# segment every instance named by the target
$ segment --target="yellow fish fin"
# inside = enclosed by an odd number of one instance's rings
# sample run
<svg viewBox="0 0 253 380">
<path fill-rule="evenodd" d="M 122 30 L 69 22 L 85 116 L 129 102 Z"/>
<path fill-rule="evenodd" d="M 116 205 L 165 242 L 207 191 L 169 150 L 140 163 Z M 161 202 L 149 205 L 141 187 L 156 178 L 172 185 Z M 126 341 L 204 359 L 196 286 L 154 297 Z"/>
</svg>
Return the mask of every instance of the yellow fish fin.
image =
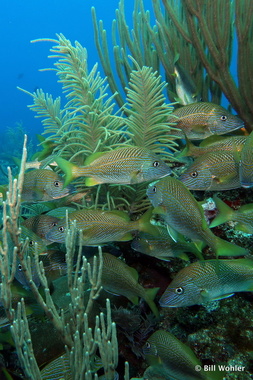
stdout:
<svg viewBox="0 0 253 380">
<path fill-rule="evenodd" d="M 129 241 L 133 239 L 133 237 L 131 233 L 129 232 L 125 234 L 120 238 L 120 241 Z"/>
<path fill-rule="evenodd" d="M 209 146 L 209 145 L 223 140 L 227 138 L 227 137 L 215 134 L 212 135 L 206 138 L 202 141 L 201 142 L 199 145 L 201 147 L 205 147 Z"/>
<path fill-rule="evenodd" d="M 74 173 L 76 169 L 78 169 L 79 168 L 75 165 L 60 157 L 57 157 L 55 160 L 57 164 L 60 168 L 65 174 L 64 183 L 64 187 L 68 186 L 70 182 L 78 176 Z"/>
<path fill-rule="evenodd" d="M 187 254 L 183 252 L 178 255 L 176 256 L 178 257 L 185 261 L 190 261 L 190 260 Z"/>
<path fill-rule="evenodd" d="M 214 176 L 213 175 L 212 180 L 218 184 L 225 184 L 230 182 L 236 175 L 236 173 L 232 173 L 219 177 Z"/>
<path fill-rule="evenodd" d="M 113 211 L 108 211 L 107 214 L 111 214 L 119 217 L 126 221 L 130 221 L 129 215 L 126 212 L 118 210 L 111 210 Z"/>
<path fill-rule="evenodd" d="M 240 222 L 233 228 L 236 230 L 238 230 L 248 234 L 252 234 L 253 230 L 252 232 L 252 226 L 248 226 L 244 224 L 241 222 Z"/>
<path fill-rule="evenodd" d="M 166 213 L 166 208 L 162 206 L 158 206 L 154 208 L 152 212 L 152 214 L 158 214 L 158 215 L 160 214 L 165 215 Z"/>
<path fill-rule="evenodd" d="M 137 171 L 135 171 L 131 172 L 130 177 L 130 183 L 133 184 L 140 182 L 138 180 L 138 176 L 140 172 L 139 170 Z"/>
<path fill-rule="evenodd" d="M 104 153 L 108 153 L 106 152 L 97 152 L 95 153 L 94 153 L 87 157 L 84 162 L 84 166 L 86 166 L 90 165 L 93 161 L 102 156 L 106 154 Z"/>
<path fill-rule="evenodd" d="M 155 306 L 154 299 L 160 288 L 158 287 L 155 288 L 153 288 L 145 289 L 145 300 L 156 317 L 159 318 L 160 315 L 156 305 Z"/>
<path fill-rule="evenodd" d="M 128 296 L 130 297 L 126 297 L 135 305 L 137 305 L 139 302 L 139 298 L 136 296 Z"/>
<path fill-rule="evenodd" d="M 95 186 L 96 185 L 101 183 L 99 182 L 93 178 L 89 177 L 88 177 L 86 178 L 85 179 L 85 185 L 89 187 Z"/>
<path fill-rule="evenodd" d="M 138 230 L 149 234 L 153 236 L 159 236 L 159 232 L 157 228 L 149 222 L 153 214 L 153 208 L 149 208 L 137 221 L 138 225 Z"/>
</svg>

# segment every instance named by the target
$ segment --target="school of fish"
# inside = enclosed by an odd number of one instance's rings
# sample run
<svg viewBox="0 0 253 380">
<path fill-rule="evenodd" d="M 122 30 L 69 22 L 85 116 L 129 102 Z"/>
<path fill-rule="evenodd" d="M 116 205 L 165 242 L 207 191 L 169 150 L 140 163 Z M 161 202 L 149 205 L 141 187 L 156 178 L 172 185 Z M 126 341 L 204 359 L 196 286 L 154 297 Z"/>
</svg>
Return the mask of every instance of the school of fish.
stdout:
<svg viewBox="0 0 253 380">
<path fill-rule="evenodd" d="M 20 222 L 22 232 L 21 237 L 26 254 L 30 254 L 33 279 L 36 286 L 40 287 L 40 280 L 36 272 L 33 257 L 37 252 L 44 265 L 49 280 L 66 274 L 66 263 L 61 258 L 64 254 L 61 249 L 66 237 L 67 227 L 74 222 L 82 237 L 76 243 L 85 246 L 107 245 L 116 242 L 124 243 L 130 241 L 133 250 L 166 262 L 181 259 L 188 264 L 176 274 L 159 300 L 160 308 L 198 305 L 232 296 L 236 292 L 253 291 L 253 261 L 248 250 L 218 237 L 212 228 L 230 221 L 236 222 L 235 229 L 253 234 L 253 204 L 244 205 L 235 211 L 214 194 L 213 198 L 217 209 L 217 214 L 210 224 L 206 219 L 203 208 L 191 191 L 219 191 L 253 187 L 253 132 L 247 136 L 233 133 L 242 129 L 244 125 L 238 116 L 232 114 L 222 107 L 213 103 L 201 102 L 196 88 L 189 83 L 188 89 L 182 88 L 186 80 L 184 71 L 179 64 L 175 64 L 176 90 L 182 106 L 173 111 L 166 122 L 179 129 L 174 134 L 186 144 L 181 151 L 174 156 L 186 166 L 179 176 L 159 155 L 141 147 L 129 146 L 95 153 L 86 159 L 81 167 L 60 157 L 55 157 L 55 162 L 64 174 L 63 178 L 54 169 L 31 169 L 25 173 L 23 189 L 21 197 L 22 205 L 37 203 L 54 204 L 49 211 L 23 218 Z M 218 379 L 218 375 L 195 371 L 193 366 L 202 365 L 192 350 L 166 330 L 157 330 L 148 339 L 143 349 L 146 359 L 150 366 L 147 370 L 145 378 L 178 379 Z M 132 185 L 146 183 L 146 194 L 150 204 L 149 209 L 136 220 L 131 220 L 125 211 L 76 207 L 74 201 L 78 192 L 71 182 L 78 177 L 84 177 L 85 187 L 107 184 Z M 125 297 L 136 305 L 143 298 L 157 319 L 160 313 L 155 299 L 160 287 L 146 289 L 138 282 L 138 271 L 111 253 L 103 252 L 102 286 L 105 291 Z M 29 292 L 29 285 L 18 260 L 15 278 L 20 287 Z M 202 250 L 208 246 L 213 255 L 213 259 L 206 259 Z M 44 143 L 44 149 L 51 154 L 55 145 Z M 43 152 L 38 157 L 41 161 L 48 154 Z M 193 254 L 195 260 L 190 264 L 189 254 Z M 89 261 L 92 267 L 92 257 Z"/>
</svg>

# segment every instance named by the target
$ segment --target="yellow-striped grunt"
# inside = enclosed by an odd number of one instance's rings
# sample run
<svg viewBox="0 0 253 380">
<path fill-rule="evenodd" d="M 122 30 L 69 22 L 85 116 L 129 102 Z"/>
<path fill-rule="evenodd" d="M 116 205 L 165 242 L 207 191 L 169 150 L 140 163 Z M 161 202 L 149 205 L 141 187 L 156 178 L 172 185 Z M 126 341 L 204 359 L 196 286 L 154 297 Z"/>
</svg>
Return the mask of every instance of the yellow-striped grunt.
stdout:
<svg viewBox="0 0 253 380">
<path fill-rule="evenodd" d="M 249 136 L 247 138 L 244 146 L 241 152 L 241 156 L 239 166 L 239 172 L 240 182 L 242 187 L 247 188 L 253 187 L 253 132 L 251 132 Z"/>
<path fill-rule="evenodd" d="M 154 370 L 157 370 L 157 373 L 162 375 L 161 379 L 190 380 L 221 380 L 223 377 L 222 373 L 210 372 L 205 372 L 200 361 L 190 347 L 182 342 L 169 332 L 164 330 L 157 330 L 147 340 L 143 348 L 145 358 Z M 148 377 L 149 380 L 153 378 Z"/>
<path fill-rule="evenodd" d="M 157 308 L 153 300 L 158 292 L 159 288 L 152 288 L 146 289 L 141 286 L 138 282 L 138 272 L 134 268 L 130 267 L 121 260 L 112 255 L 108 253 L 103 253 L 103 263 L 101 283 L 104 289 L 112 293 L 125 296 L 134 304 L 138 304 L 138 298 L 142 298 L 146 301 L 150 308 L 152 310 L 156 317 L 159 317 L 159 313 Z"/>
<path fill-rule="evenodd" d="M 166 289 L 159 302 L 162 307 L 181 307 L 195 305 L 225 298 L 232 296 L 236 292 L 242 292 L 253 291 L 253 259 L 244 258 L 243 259 L 225 260 L 218 259 L 199 261 L 193 263 L 179 271 L 173 280 Z"/>
<path fill-rule="evenodd" d="M 166 121 L 169 123 L 175 123 L 175 127 L 179 128 L 178 132 L 173 130 L 173 135 L 177 135 L 180 138 L 184 138 L 185 134 L 190 140 L 201 140 L 214 134 L 222 135 L 243 127 L 244 125 L 243 121 L 238 117 L 232 114 L 221 106 L 210 102 L 198 102 L 196 103 L 188 104 L 173 111 Z"/>
<path fill-rule="evenodd" d="M 42 214 L 43 215 L 39 215 L 31 217 L 27 219 L 22 222 L 22 225 L 32 231 L 42 239 L 46 245 L 52 244 L 52 242 L 46 239 L 45 236 L 51 229 L 54 226 L 59 222 L 59 218 L 50 215 L 46 215 Z"/>
<path fill-rule="evenodd" d="M 187 242 L 182 238 L 176 241 L 170 236 L 166 227 L 156 226 L 158 232 L 157 236 L 153 236 L 146 233 L 141 233 L 132 241 L 131 245 L 132 249 L 147 255 L 155 257 L 161 260 L 169 261 L 173 257 L 181 258 L 183 260 L 189 261 L 189 258 L 186 253 L 189 252 L 194 253 L 198 258 L 202 257 L 200 252 L 194 243 Z"/>
<path fill-rule="evenodd" d="M 176 155 L 177 159 L 187 156 L 196 157 L 202 156 L 213 152 L 219 151 L 226 152 L 224 151 L 235 152 L 233 151 L 239 152 L 241 151 L 245 143 L 247 136 L 228 136 L 230 137 L 223 136 L 213 135 L 203 140 L 198 146 L 194 145 L 186 136 L 186 145 L 184 149 L 180 153 Z"/>
<path fill-rule="evenodd" d="M 147 191 L 147 195 L 155 208 L 153 212 L 161 215 L 165 222 L 173 229 L 188 237 L 194 241 L 203 241 L 213 249 L 217 256 L 239 256 L 248 253 L 245 249 L 222 239 L 214 235 L 208 226 L 204 217 L 204 213 L 203 209 L 183 183 L 172 177 L 167 177 L 154 183 L 150 184 Z"/>
<path fill-rule="evenodd" d="M 199 157 L 183 172 L 179 178 L 190 190 L 217 190 L 217 191 L 234 189 L 241 187 L 238 169 L 239 171 L 238 163 L 235 158 L 234 152 L 220 151 L 209 153 Z"/>
<path fill-rule="evenodd" d="M 73 192 L 74 192 L 74 187 L 69 187 L 63 188 L 63 182 L 61 178 L 58 174 L 51 170 L 45 169 L 35 169 L 28 172 L 24 174 L 24 182 L 22 192 L 22 202 L 33 202 L 48 201 L 64 197 Z"/>
<path fill-rule="evenodd" d="M 95 153 L 86 159 L 84 167 L 79 167 L 59 157 L 55 159 L 59 167 L 65 172 L 65 179 L 64 186 L 68 185 L 73 179 L 84 176 L 87 177 L 85 181 L 86 186 L 92 186 L 103 183 L 124 184 L 133 184 L 147 181 L 151 181 L 171 174 L 171 169 L 162 161 L 158 155 L 145 148 L 137 147 L 125 147 L 103 153 Z"/>
<path fill-rule="evenodd" d="M 131 221 L 129 217 L 125 212 L 116 210 L 112 211 L 84 209 L 73 212 L 69 214 L 69 221 L 72 222 L 76 219 L 76 225 L 79 230 L 82 230 L 82 245 L 96 245 L 107 242 L 118 241 L 127 241 L 132 240 L 132 231 L 140 230 L 148 232 L 152 234 L 156 231 L 155 227 L 150 224 L 150 218 L 152 214 L 152 209 L 148 210 L 141 218 L 135 221 Z M 65 242 L 66 232 L 66 218 L 64 218 L 58 222 L 58 224 L 51 229 L 46 236 L 46 239 L 56 242 L 62 243 Z"/>
</svg>

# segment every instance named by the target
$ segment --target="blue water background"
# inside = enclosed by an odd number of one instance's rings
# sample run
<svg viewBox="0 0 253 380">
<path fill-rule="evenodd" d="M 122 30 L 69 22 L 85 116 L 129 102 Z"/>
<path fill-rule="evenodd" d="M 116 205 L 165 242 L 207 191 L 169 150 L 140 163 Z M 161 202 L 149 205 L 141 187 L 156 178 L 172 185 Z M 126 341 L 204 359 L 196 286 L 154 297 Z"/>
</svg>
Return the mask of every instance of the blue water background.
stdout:
<svg viewBox="0 0 253 380">
<path fill-rule="evenodd" d="M 44 131 L 39 118 L 35 118 L 35 113 L 28 109 L 27 105 L 32 103 L 32 98 L 17 89 L 17 85 L 31 92 L 38 88 L 41 88 L 55 97 L 61 95 L 61 88 L 57 81 L 55 73 L 51 71 L 42 72 L 38 69 L 53 67 L 54 59 L 48 59 L 49 50 L 52 46 L 52 42 L 43 42 L 33 43 L 29 41 L 40 38 L 55 38 L 56 33 L 63 33 L 72 43 L 77 39 L 88 51 L 88 61 L 90 69 L 99 60 L 94 41 L 94 36 L 91 15 L 91 7 L 95 5 L 98 19 L 102 19 L 110 40 L 111 21 L 115 16 L 115 10 L 118 6 L 119 0 L 75 0 L 71 1 L 65 0 L 3 0 L 1 4 L 0 22 L 1 44 L 1 58 L 0 62 L 1 74 L 1 115 L 0 134 L 8 127 L 14 127 L 16 122 L 22 122 L 27 132 L 31 136 Z M 125 5 L 127 22 L 131 25 L 134 0 L 126 0 Z M 152 9 L 151 0 L 144 0 L 145 9 Z M 236 56 L 233 61 L 233 70 L 235 73 L 236 62 Z M 103 72 L 101 66 L 99 71 Z"/>
</svg>

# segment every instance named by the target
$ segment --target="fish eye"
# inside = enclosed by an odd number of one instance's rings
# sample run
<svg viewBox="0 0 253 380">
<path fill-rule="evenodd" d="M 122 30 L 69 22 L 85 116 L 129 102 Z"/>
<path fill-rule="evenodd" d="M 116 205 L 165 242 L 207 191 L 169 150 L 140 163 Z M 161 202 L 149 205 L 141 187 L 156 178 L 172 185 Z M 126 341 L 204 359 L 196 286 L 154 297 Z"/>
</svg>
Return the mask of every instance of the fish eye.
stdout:
<svg viewBox="0 0 253 380">
<path fill-rule="evenodd" d="M 29 246 L 33 246 L 34 245 L 34 241 L 32 240 L 29 241 Z"/>
<path fill-rule="evenodd" d="M 57 223 L 56 222 L 52 222 L 51 226 L 53 227 L 57 225 Z"/>
<path fill-rule="evenodd" d="M 227 120 L 227 116 L 226 115 L 222 115 L 220 118 L 220 120 L 225 121 Z"/>
<path fill-rule="evenodd" d="M 154 193 L 156 193 L 157 189 L 157 187 L 155 186 L 153 186 L 152 191 Z"/>
<path fill-rule="evenodd" d="M 145 343 L 145 348 L 148 349 L 151 347 L 151 344 L 148 342 Z"/>
<path fill-rule="evenodd" d="M 153 165 L 154 167 L 158 167 L 160 165 L 159 161 L 154 161 Z"/>
<path fill-rule="evenodd" d="M 54 186 L 56 187 L 60 187 L 60 182 L 58 181 L 54 181 Z"/>
<path fill-rule="evenodd" d="M 64 227 L 62 226 L 58 228 L 59 232 L 64 232 Z"/>
<path fill-rule="evenodd" d="M 18 264 L 18 270 L 21 271 L 22 269 L 22 265 L 20 264 Z"/>
<path fill-rule="evenodd" d="M 175 289 L 175 293 L 178 295 L 180 295 L 184 293 L 184 289 L 181 287 L 179 287 Z"/>
<path fill-rule="evenodd" d="M 196 178 L 198 176 L 198 172 L 197 171 L 193 171 L 195 172 L 190 173 L 190 175 L 192 178 Z"/>
</svg>

